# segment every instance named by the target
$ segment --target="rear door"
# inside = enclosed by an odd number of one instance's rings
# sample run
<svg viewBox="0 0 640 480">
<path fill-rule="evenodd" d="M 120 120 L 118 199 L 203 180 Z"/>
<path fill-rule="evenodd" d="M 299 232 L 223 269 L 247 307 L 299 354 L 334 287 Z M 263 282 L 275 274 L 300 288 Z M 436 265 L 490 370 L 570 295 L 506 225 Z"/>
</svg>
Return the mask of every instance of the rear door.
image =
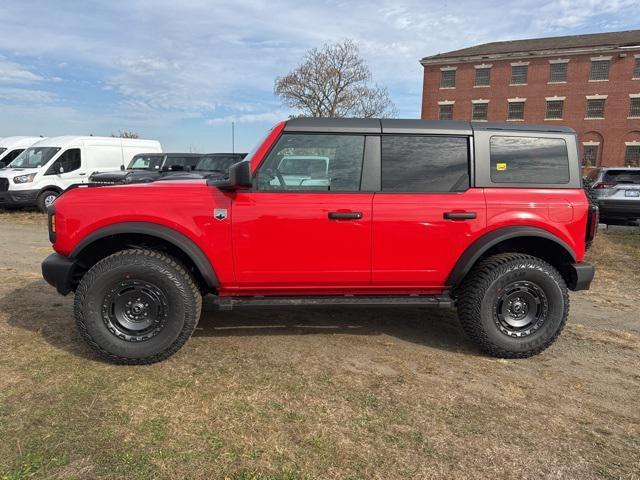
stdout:
<svg viewBox="0 0 640 480">
<path fill-rule="evenodd" d="M 373 193 L 361 192 L 361 186 L 365 149 L 365 136 L 356 134 L 330 134 L 284 133 L 255 173 L 254 188 L 248 192 L 237 192 L 233 201 L 231 216 L 236 279 L 240 288 L 248 289 L 259 287 L 272 290 L 320 293 L 370 285 L 371 251 L 371 213 Z M 284 158 L 305 158 L 295 169 L 296 176 L 280 170 Z M 321 172 L 316 164 L 328 162 L 328 169 Z"/>
<path fill-rule="evenodd" d="M 372 278 L 374 286 L 393 288 L 411 287 L 436 288 L 444 286 L 448 276 L 458 258 L 486 225 L 486 207 L 482 189 L 470 188 L 471 169 L 470 165 L 471 137 L 460 135 L 383 135 L 381 139 L 381 192 L 375 195 L 373 205 L 373 244 Z"/>
</svg>

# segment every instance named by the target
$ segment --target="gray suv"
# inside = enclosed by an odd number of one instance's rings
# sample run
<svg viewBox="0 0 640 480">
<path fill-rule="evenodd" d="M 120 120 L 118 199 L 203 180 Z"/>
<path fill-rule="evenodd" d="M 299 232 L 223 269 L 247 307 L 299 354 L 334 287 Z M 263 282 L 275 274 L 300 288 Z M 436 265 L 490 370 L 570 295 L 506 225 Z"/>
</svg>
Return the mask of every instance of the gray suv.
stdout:
<svg viewBox="0 0 640 480">
<path fill-rule="evenodd" d="M 601 167 L 590 172 L 584 181 L 598 202 L 601 223 L 610 224 L 629 224 L 637 222 L 640 218 L 640 168 L 622 167 Z"/>
</svg>

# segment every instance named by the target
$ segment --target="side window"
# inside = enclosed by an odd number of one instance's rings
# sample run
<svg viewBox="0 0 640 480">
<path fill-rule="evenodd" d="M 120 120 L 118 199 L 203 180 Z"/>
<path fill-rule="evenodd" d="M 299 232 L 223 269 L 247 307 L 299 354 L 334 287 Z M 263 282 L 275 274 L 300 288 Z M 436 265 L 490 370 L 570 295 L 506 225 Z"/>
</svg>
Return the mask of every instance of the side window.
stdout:
<svg viewBox="0 0 640 480">
<path fill-rule="evenodd" d="M 81 167 L 81 153 L 79 148 L 72 148 L 64 151 L 58 159 L 54 163 L 47 173 L 47 175 L 55 174 L 60 173 L 68 173 L 78 169 Z"/>
<path fill-rule="evenodd" d="M 465 191 L 470 186 L 469 169 L 468 139 L 464 137 L 442 136 L 383 136 L 381 142 L 381 160 L 382 172 L 381 183 L 383 192 L 417 192 L 428 193 Z"/>
<path fill-rule="evenodd" d="M 359 191 L 360 187 L 364 149 L 364 135 L 316 134 L 283 134 L 256 173 L 254 184 L 258 191 Z"/>
<path fill-rule="evenodd" d="M 3 162 L 7 165 L 15 159 L 18 155 L 24 151 L 24 149 L 18 149 L 11 151 L 5 155 L 6 156 L 2 159 L 2 163 Z"/>
<path fill-rule="evenodd" d="M 569 165 L 567 145 L 563 139 L 557 138 L 522 137 L 492 136 L 490 140 L 490 157 L 491 181 L 497 183 L 550 184 L 560 184 L 569 182 Z"/>
</svg>

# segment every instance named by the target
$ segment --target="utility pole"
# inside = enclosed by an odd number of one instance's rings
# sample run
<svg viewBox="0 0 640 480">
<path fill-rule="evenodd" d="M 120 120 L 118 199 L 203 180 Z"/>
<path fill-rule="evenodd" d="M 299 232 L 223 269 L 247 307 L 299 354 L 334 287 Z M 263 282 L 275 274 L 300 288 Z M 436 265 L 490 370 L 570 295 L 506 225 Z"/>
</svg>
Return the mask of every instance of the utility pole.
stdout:
<svg viewBox="0 0 640 480">
<path fill-rule="evenodd" d="M 232 153 L 235 153 L 235 122 L 232 121 Z"/>
</svg>

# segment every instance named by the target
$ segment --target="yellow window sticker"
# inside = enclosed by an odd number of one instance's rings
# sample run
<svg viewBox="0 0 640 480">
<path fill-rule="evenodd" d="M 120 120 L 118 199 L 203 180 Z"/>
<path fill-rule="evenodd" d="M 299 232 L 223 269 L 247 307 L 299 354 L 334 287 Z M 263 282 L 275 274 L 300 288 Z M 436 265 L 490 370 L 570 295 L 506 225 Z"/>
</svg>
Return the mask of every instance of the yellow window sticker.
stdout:
<svg viewBox="0 0 640 480">
<path fill-rule="evenodd" d="M 497 171 L 505 171 L 507 168 L 507 163 L 497 163 L 496 166 Z"/>
</svg>

